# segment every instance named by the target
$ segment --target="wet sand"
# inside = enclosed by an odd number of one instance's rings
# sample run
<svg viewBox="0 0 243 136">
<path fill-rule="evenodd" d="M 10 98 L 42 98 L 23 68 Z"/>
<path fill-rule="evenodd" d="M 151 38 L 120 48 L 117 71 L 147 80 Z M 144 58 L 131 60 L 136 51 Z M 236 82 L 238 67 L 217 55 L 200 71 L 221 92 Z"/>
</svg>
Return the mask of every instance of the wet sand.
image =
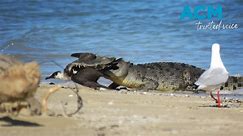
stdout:
<svg viewBox="0 0 243 136">
<path fill-rule="evenodd" d="M 100 91 L 95 90 L 84 87 L 79 87 L 79 93 L 82 97 L 84 105 L 80 112 L 71 117 L 66 116 L 64 113 L 64 107 L 69 114 L 76 109 L 76 97 L 70 88 L 64 88 L 50 96 L 48 103 L 48 107 L 54 116 L 49 116 L 45 115 L 39 116 L 29 116 L 22 113 L 17 117 L 13 117 L 9 118 L 2 115 L 0 117 L 0 136 L 40 136 L 48 136 L 57 135 L 61 136 L 72 135 L 111 136 L 118 135 L 130 136 L 137 135 L 145 136 L 152 135 L 175 135 L 198 136 L 213 135 L 228 136 L 230 135 L 239 136 L 243 134 L 243 107 L 241 103 L 234 102 L 232 103 L 226 103 L 231 106 L 228 108 L 218 108 L 210 106 L 215 104 L 208 96 L 204 97 L 192 95 L 183 95 L 167 93 L 154 93 L 132 92 L 120 92 L 108 90 Z M 41 98 L 51 86 L 49 85 L 42 85 L 38 90 L 37 97 Z"/>
</svg>

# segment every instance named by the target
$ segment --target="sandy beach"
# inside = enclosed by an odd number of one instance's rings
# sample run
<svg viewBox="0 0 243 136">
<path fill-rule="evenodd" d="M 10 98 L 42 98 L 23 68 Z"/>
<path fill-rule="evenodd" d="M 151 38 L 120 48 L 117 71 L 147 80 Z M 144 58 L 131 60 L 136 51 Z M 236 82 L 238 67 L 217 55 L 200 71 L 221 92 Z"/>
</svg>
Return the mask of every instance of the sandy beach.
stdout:
<svg viewBox="0 0 243 136">
<path fill-rule="evenodd" d="M 7 136 L 16 135 L 20 136 L 57 135 L 61 136 L 70 135 L 81 135 L 102 136 L 127 135 L 131 136 L 136 135 L 146 136 L 151 135 L 181 135 L 192 136 L 199 135 L 203 136 L 208 135 L 218 135 L 223 136 L 234 135 L 234 136 L 243 134 L 243 107 L 240 102 L 235 102 L 227 103 L 231 107 L 223 108 L 218 108 L 211 106 L 215 103 L 207 96 L 184 95 L 173 93 L 132 92 L 120 91 L 120 92 L 109 90 L 99 91 L 83 87 L 79 87 L 79 93 L 83 100 L 83 107 L 80 112 L 70 117 L 66 116 L 64 113 L 64 108 L 68 114 L 75 111 L 77 105 L 76 100 L 77 98 L 70 88 L 63 88 L 51 95 L 48 101 L 49 115 L 35 116 L 29 116 L 22 113 L 17 117 L 9 117 L 1 115 L 0 124 L 0 136 Z M 41 98 L 51 86 L 49 85 L 41 85 L 37 92 L 37 97 Z"/>
</svg>

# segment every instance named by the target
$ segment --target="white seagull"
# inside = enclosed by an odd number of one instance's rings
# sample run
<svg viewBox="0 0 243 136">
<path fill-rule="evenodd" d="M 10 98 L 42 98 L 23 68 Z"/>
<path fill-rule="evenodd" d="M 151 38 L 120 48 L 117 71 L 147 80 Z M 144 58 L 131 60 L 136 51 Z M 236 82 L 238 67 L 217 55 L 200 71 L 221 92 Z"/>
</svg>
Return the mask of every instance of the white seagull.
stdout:
<svg viewBox="0 0 243 136">
<path fill-rule="evenodd" d="M 220 90 L 220 86 L 226 82 L 228 80 L 229 74 L 224 65 L 221 59 L 220 54 L 220 46 L 218 43 L 214 43 L 212 46 L 212 51 L 210 68 L 203 73 L 195 83 L 198 87 L 197 89 L 201 89 L 206 91 L 210 91 L 210 96 L 218 103 L 218 107 L 220 107 L 221 106 L 219 90 Z M 217 99 L 212 95 L 212 91 L 215 91 L 213 90 L 217 90 Z"/>
</svg>

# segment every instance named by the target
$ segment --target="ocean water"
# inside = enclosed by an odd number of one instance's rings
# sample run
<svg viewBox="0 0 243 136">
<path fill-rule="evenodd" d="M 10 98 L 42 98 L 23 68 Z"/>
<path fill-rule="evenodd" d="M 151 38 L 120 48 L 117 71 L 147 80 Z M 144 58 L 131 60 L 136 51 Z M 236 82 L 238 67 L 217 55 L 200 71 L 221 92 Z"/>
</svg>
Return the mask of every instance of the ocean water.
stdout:
<svg viewBox="0 0 243 136">
<path fill-rule="evenodd" d="M 24 61 L 37 60 L 41 65 L 41 70 L 44 76 L 58 70 L 62 70 L 61 68 L 75 59 L 70 57 L 70 53 L 81 52 L 90 52 L 110 56 L 121 57 L 134 63 L 142 63 L 164 61 L 171 61 L 188 63 L 203 68 L 208 68 L 210 63 L 211 51 L 211 45 L 216 42 L 221 44 L 221 56 L 226 67 L 231 74 L 243 74 L 243 1 L 241 0 L 234 0 L 196 1 L 154 0 L 147 1 L 119 0 L 97 0 L 67 1 L 25 0 L 14 1 L 8 0 L 0 0 L 0 45 L 1 53 L 13 55 Z M 211 5 L 221 4 L 223 7 L 223 22 L 238 24 L 239 28 L 232 30 L 197 30 L 195 24 L 198 20 L 180 20 L 179 17 L 185 5 L 195 6 L 204 4 Z M 56 61 L 61 67 L 51 62 Z M 208 19 L 203 22 L 210 22 Z"/>
</svg>

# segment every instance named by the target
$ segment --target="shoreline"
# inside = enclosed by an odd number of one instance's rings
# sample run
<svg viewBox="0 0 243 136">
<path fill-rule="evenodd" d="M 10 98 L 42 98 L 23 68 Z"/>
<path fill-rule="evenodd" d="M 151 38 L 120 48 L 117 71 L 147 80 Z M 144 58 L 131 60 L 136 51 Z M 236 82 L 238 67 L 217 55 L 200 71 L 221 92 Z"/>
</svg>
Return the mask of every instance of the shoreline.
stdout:
<svg viewBox="0 0 243 136">
<path fill-rule="evenodd" d="M 38 116 L 30 116 L 22 115 L 11 118 L 13 119 L 37 124 L 41 126 L 26 126 L 20 123 L 19 125 L 7 126 L 6 118 L 1 117 L 0 122 L 0 127 L 1 135 L 7 136 L 10 135 L 22 135 L 26 136 L 31 135 L 58 135 L 62 136 L 69 135 L 97 135 L 101 136 L 106 135 L 171 135 L 185 135 L 189 136 L 200 135 L 241 135 L 243 132 L 243 107 L 242 103 L 232 102 L 233 107 L 223 108 L 219 108 L 213 107 L 214 103 L 208 96 L 182 95 L 171 93 L 130 92 L 119 92 L 107 90 L 103 91 L 99 91 L 80 86 L 79 87 L 79 93 L 83 100 L 84 105 L 80 112 L 71 117 L 68 117 L 64 115 L 62 104 L 65 104 L 68 113 L 74 111 L 76 107 L 76 98 L 70 88 L 63 88 L 51 95 L 48 101 L 48 107 L 50 111 L 55 112 L 56 117 L 51 117 L 46 115 Z M 36 96 L 40 98 L 52 85 L 41 84 L 38 90 Z"/>
</svg>

